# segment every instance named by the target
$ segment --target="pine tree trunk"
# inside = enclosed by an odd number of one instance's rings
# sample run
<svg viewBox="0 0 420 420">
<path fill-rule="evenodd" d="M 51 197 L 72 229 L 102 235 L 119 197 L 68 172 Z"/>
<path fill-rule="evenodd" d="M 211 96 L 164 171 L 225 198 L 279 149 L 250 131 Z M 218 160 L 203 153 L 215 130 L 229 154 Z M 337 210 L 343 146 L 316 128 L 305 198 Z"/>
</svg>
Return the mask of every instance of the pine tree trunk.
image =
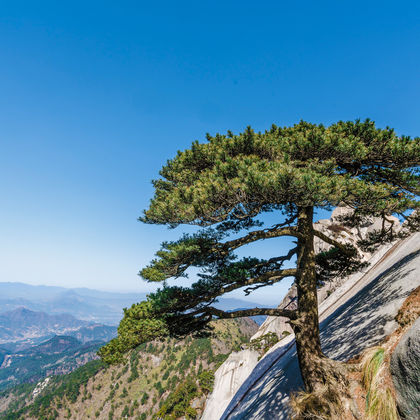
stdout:
<svg viewBox="0 0 420 420">
<path fill-rule="evenodd" d="M 338 381 L 342 383 L 344 379 L 342 373 L 341 364 L 328 358 L 322 354 L 319 330 L 318 305 L 316 282 L 315 260 L 313 226 L 313 207 L 300 207 L 298 211 L 298 231 L 302 235 L 298 240 L 298 253 L 296 282 L 298 302 L 298 318 L 290 323 L 295 333 L 297 352 L 302 378 L 307 392 L 314 392 L 324 386 Z"/>
</svg>

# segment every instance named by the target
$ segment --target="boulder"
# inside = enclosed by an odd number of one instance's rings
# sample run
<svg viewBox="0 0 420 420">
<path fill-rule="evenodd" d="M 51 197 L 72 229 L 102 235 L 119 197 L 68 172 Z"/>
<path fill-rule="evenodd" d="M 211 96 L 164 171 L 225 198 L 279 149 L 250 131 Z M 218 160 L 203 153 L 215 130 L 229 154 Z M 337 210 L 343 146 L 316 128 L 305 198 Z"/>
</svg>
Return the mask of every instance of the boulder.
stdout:
<svg viewBox="0 0 420 420">
<path fill-rule="evenodd" d="M 246 349 L 239 352 L 233 352 L 215 373 L 215 383 L 214 390 L 208 400 L 203 414 L 200 420 L 212 420 L 219 419 L 225 409 L 230 401 L 244 381 L 250 374 L 258 363 L 259 356 L 258 352 L 250 349 Z"/>
<path fill-rule="evenodd" d="M 408 420 L 420 420 L 420 318 L 418 318 L 411 328 L 407 332 L 400 341 L 393 352 L 391 359 L 391 373 L 393 382 L 396 390 L 398 407 L 403 417 Z"/>
</svg>

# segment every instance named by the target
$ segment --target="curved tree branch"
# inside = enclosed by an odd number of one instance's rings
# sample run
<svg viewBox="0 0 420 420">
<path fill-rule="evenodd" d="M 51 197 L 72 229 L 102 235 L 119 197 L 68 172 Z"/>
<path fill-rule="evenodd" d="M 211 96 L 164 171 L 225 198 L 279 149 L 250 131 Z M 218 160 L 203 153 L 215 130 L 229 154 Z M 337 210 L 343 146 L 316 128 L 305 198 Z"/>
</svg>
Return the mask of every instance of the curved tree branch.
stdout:
<svg viewBox="0 0 420 420">
<path fill-rule="evenodd" d="M 313 234 L 325 242 L 337 248 L 344 254 L 350 257 L 355 255 L 355 250 L 348 247 L 346 245 L 339 242 L 333 239 L 321 232 L 314 229 L 313 230 Z"/>
<path fill-rule="evenodd" d="M 240 238 L 226 242 L 221 244 L 219 252 L 226 253 L 242 246 L 253 242 L 258 240 L 265 239 L 280 237 L 285 236 L 292 236 L 298 238 L 301 236 L 298 232 L 296 226 L 288 227 L 283 227 L 279 228 L 277 225 L 269 229 L 258 230 L 251 232 L 244 236 Z"/>
<path fill-rule="evenodd" d="M 220 319 L 229 319 L 241 317 L 246 317 L 259 315 L 276 316 L 286 317 L 292 320 L 297 318 L 297 312 L 295 311 L 283 309 L 273 308 L 256 308 L 250 309 L 240 310 L 229 312 L 214 308 L 215 307 L 207 307 L 203 312 L 216 316 Z"/>
<path fill-rule="evenodd" d="M 271 285 L 278 282 L 287 277 L 294 277 L 298 271 L 295 269 L 284 269 L 282 270 L 276 270 L 268 272 L 256 277 L 248 279 L 244 281 L 236 283 L 231 284 L 227 286 L 220 288 L 217 293 L 211 295 L 212 298 L 216 297 L 228 292 L 247 286 L 251 286 L 260 283 L 266 282 Z"/>
<path fill-rule="evenodd" d="M 196 315 L 205 313 L 207 307 L 215 302 L 216 298 L 227 293 L 240 288 L 248 286 L 259 285 L 258 287 L 262 287 L 262 285 L 271 285 L 278 282 L 287 277 L 294 277 L 298 271 L 295 269 L 274 270 L 263 274 L 259 276 L 248 279 L 244 281 L 237 282 L 215 289 L 210 293 L 198 296 L 189 296 L 187 307 L 183 306 L 183 310 L 190 309 L 193 311 L 185 313 L 185 315 Z M 205 302 L 205 306 L 194 308 L 199 304 Z"/>
<path fill-rule="evenodd" d="M 263 263 L 260 263 L 262 264 L 255 266 L 257 267 L 261 266 L 261 267 L 265 266 L 269 264 L 277 263 L 281 263 L 281 265 L 286 261 L 290 260 L 293 256 L 294 255 L 296 255 L 298 251 L 298 247 L 296 245 L 296 247 L 289 250 L 288 254 L 284 256 L 278 257 L 274 257 L 269 259 Z"/>
</svg>

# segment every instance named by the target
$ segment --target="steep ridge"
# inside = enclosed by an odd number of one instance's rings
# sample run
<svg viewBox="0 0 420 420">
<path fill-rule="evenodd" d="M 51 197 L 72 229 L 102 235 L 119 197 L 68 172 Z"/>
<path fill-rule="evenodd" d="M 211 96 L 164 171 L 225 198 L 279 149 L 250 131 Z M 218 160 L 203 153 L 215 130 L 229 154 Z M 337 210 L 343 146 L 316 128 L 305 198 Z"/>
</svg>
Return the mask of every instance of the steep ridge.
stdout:
<svg viewBox="0 0 420 420">
<path fill-rule="evenodd" d="M 394 318 L 404 300 L 420 283 L 420 232 L 380 252 L 375 258 L 367 272 L 352 276 L 320 305 L 321 337 L 323 350 L 328 356 L 339 360 L 346 361 L 363 350 L 376 344 L 396 329 L 397 325 Z M 255 367 L 231 400 L 223 413 L 219 415 L 214 412 L 212 419 L 278 419 L 282 420 L 288 418 L 288 397 L 291 391 L 301 389 L 302 383 L 299 372 L 293 337 L 291 334 L 272 348 Z M 207 412 L 209 404 L 203 417 L 209 419 Z"/>
</svg>

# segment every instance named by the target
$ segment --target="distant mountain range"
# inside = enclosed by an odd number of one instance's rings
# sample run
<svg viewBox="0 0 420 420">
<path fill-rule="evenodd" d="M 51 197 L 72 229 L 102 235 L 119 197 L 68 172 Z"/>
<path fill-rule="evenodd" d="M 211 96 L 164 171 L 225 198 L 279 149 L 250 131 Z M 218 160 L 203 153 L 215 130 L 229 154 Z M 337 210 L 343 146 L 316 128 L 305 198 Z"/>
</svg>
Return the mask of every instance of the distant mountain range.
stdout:
<svg viewBox="0 0 420 420">
<path fill-rule="evenodd" d="M 122 309 L 147 298 L 145 293 L 116 293 L 99 291 L 85 288 L 69 289 L 51 286 L 35 286 L 22 283 L 0 282 L 0 313 L 17 309 L 20 307 L 24 307 L 33 311 L 40 311 L 51 315 L 67 313 L 72 315 L 78 319 L 93 322 L 97 322 L 109 325 L 118 325 L 123 313 Z"/>
<path fill-rule="evenodd" d="M 23 307 L 20 307 L 8 312 L 0 313 L 0 342 L 15 341 L 33 336 L 40 336 L 50 334 L 61 334 L 69 330 L 74 330 L 90 324 L 86 321 L 81 321 L 69 314 L 49 315 L 43 312 L 33 311 Z"/>
<path fill-rule="evenodd" d="M 17 351 L 39 343 L 56 335 L 67 335 L 77 338 L 82 344 L 91 341 L 98 341 L 107 342 L 116 335 L 116 327 L 80 320 L 69 314 L 50 315 L 43 312 L 28 310 L 30 309 L 20 307 L 14 310 L 6 312 L 0 314 L 0 346 L 11 351 Z"/>
<path fill-rule="evenodd" d="M 116 336 L 118 324 L 123 314 L 123 308 L 145 299 L 146 293 L 112 293 L 83 288 L 76 289 L 48 286 L 34 286 L 22 283 L 12 283 L 2 282 L 0 286 L 0 389 L 21 383 L 35 381 L 45 376 L 66 373 L 96 357 L 96 352 L 99 347 Z M 224 310 L 261 306 L 255 303 L 233 298 L 222 298 L 215 306 Z M 260 323 L 265 319 L 257 316 L 254 321 Z"/>
<path fill-rule="evenodd" d="M 124 307 L 129 307 L 134 303 L 140 302 L 146 298 L 146 293 L 127 293 L 107 292 L 84 288 L 67 289 L 62 287 L 48 286 L 35 286 L 22 283 L 6 282 L 0 282 L 0 313 L 17 309 L 21 307 L 35 311 L 40 311 L 51 315 L 67 313 L 80 320 L 95 322 L 108 325 L 117 325 L 122 317 Z M 233 298 L 221 298 L 215 306 L 224 310 L 233 310 L 239 308 L 265 306 L 257 303 Z"/>
<path fill-rule="evenodd" d="M 38 345 L 30 347 L 24 350 L 11 353 L 5 349 L 0 347 L 0 390 L 23 382 L 36 382 L 42 378 L 52 375 L 66 374 L 83 365 L 89 361 L 97 358 L 96 351 L 105 343 L 102 341 L 91 341 L 84 343 L 71 336 L 54 336 L 54 337 Z"/>
<path fill-rule="evenodd" d="M 24 382 L 35 382 L 46 376 L 63 374 L 68 373 L 97 357 L 96 353 L 99 348 L 115 336 L 117 331 L 116 326 L 109 326 L 84 320 L 80 320 L 69 314 L 48 314 L 44 312 L 31 310 L 24 307 L 20 307 L 0 314 L 0 390 Z"/>
</svg>

